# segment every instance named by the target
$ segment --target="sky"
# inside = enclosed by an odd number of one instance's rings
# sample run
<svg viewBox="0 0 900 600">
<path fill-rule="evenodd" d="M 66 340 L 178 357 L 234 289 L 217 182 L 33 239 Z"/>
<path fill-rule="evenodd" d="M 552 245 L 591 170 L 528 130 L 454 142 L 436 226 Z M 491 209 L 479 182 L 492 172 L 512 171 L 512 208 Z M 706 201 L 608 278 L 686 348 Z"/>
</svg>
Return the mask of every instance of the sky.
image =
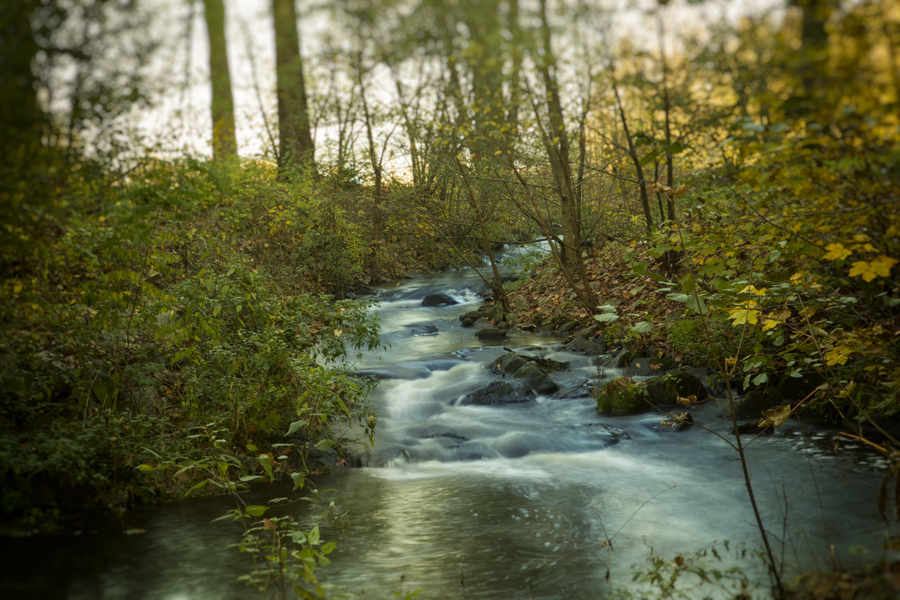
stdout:
<svg viewBox="0 0 900 600">
<path fill-rule="evenodd" d="M 161 85 L 154 108 L 141 111 L 137 118 L 144 133 L 169 152 L 210 155 L 211 130 L 208 45 L 201 1 L 190 4 L 185 0 L 144 0 L 144 4 L 154 17 L 154 32 L 163 41 L 154 69 Z M 274 39 L 270 0 L 225 0 L 229 60 L 236 111 L 237 133 L 240 155 L 247 157 L 259 157 L 270 147 L 269 132 L 277 129 L 275 96 Z M 314 101 L 323 90 L 320 76 L 329 60 L 325 40 L 330 36 L 339 41 L 346 33 L 340 29 L 326 7 L 332 3 L 297 0 L 302 51 L 306 63 L 307 83 Z M 674 35 L 679 31 L 701 27 L 704 23 L 725 17 L 730 20 L 784 5 L 784 0 L 707 0 L 700 4 L 689 5 L 686 0 L 672 0 L 666 11 L 666 29 L 673 37 L 669 47 L 675 47 Z M 639 43 L 655 44 L 655 27 L 650 27 L 644 14 L 657 0 L 593 0 L 599 6 L 612 10 L 608 34 Z M 396 97 L 388 78 L 375 74 L 369 88 L 375 103 L 390 105 Z M 334 134 L 334 127 L 318 128 L 316 144 L 321 149 Z M 523 0 L 522 11 L 527 11 L 530 0 Z"/>
</svg>

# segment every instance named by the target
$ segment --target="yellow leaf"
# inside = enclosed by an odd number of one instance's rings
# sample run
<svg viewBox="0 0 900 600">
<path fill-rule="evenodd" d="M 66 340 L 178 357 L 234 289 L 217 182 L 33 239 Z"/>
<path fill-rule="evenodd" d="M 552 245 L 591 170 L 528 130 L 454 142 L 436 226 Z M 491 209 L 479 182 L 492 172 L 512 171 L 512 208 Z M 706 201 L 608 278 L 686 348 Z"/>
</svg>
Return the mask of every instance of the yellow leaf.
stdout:
<svg viewBox="0 0 900 600">
<path fill-rule="evenodd" d="M 833 243 L 826 246 L 827 253 L 824 256 L 825 259 L 831 261 L 842 260 L 850 256 L 852 252 L 839 243 Z"/>
<path fill-rule="evenodd" d="M 854 262 L 849 274 L 851 277 L 862 276 L 863 280 L 867 282 L 872 282 L 877 276 L 888 277 L 891 269 L 898 261 L 885 255 L 881 255 L 871 262 L 862 261 Z"/>
<path fill-rule="evenodd" d="M 342 330 L 338 329 L 334 330 L 334 336 L 339 336 L 342 334 Z"/>
<path fill-rule="evenodd" d="M 829 350 L 826 354 L 826 361 L 827 365 L 832 366 L 838 364 L 842 365 L 846 364 L 849 356 L 853 351 L 852 349 L 844 345 L 839 345 Z"/>
<path fill-rule="evenodd" d="M 733 310 L 729 311 L 730 318 L 732 319 L 735 326 L 746 324 L 756 325 L 758 322 L 759 311 L 748 308 L 743 308 L 741 309 Z"/>
<path fill-rule="evenodd" d="M 774 328 L 780 324 L 779 320 L 766 319 L 763 326 L 762 331 L 768 331 Z"/>
<path fill-rule="evenodd" d="M 758 424 L 759 427 L 763 427 L 772 426 L 777 427 L 783 425 L 789 416 L 791 410 L 789 405 L 784 405 L 776 408 L 765 411 L 762 414 L 763 417 Z"/>
<path fill-rule="evenodd" d="M 896 260 L 885 255 L 880 255 L 875 260 L 870 263 L 872 266 L 876 274 L 882 277 L 889 277 L 891 268 L 900 261 Z"/>
</svg>

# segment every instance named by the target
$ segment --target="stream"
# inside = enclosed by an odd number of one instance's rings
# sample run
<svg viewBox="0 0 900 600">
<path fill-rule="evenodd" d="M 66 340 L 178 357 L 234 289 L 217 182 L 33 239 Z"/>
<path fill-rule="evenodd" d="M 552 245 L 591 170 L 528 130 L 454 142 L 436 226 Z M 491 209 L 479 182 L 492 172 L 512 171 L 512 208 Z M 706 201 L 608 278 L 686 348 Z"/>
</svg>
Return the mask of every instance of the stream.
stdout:
<svg viewBox="0 0 900 600">
<path fill-rule="evenodd" d="M 337 542 L 331 565 L 318 571 L 324 581 L 357 598 L 392 598 L 422 589 L 418 598 L 604 598 L 612 587 L 632 587 L 631 566 L 645 564 L 650 551 L 672 560 L 676 553 L 695 552 L 715 544 L 723 560 L 712 567 L 740 566 L 751 580 L 765 585 L 768 580 L 757 553 L 759 538 L 737 455 L 723 440 L 696 427 L 680 432 L 654 430 L 660 419 L 652 414 L 616 417 L 598 414 L 593 398 L 577 391 L 559 398 L 587 380 L 619 376 L 619 369 L 598 369 L 595 358 L 556 351 L 561 339 L 516 332 L 501 341 L 479 341 L 471 328 L 463 328 L 457 317 L 481 305 L 475 290 L 482 284 L 471 270 L 463 270 L 394 284 L 378 291 L 386 352 L 365 354 L 355 368 L 385 376 L 371 397 L 379 417 L 374 448 L 361 450 L 355 461 L 362 466 L 316 478 L 315 485 L 345 518 L 346 526 L 321 524 L 323 540 Z M 0 540 L 3 557 L 1 597 L 91 599 L 147 598 L 173 600 L 259 597 L 235 578 L 251 570 L 250 558 L 227 545 L 240 541 L 240 524 L 213 520 L 235 505 L 228 497 L 214 497 L 132 509 L 119 518 L 108 517 L 57 536 Z M 837 457 L 830 449 L 832 433 L 791 421 L 769 436 L 756 439 L 747 449 L 758 503 L 788 573 L 829 565 L 829 542 L 844 566 L 881 559 L 884 529 L 875 498 L 884 471 L 877 458 L 858 449 Z M 497 379 L 483 365 L 505 353 L 504 347 L 571 363 L 569 371 L 552 374 L 561 392 L 525 403 L 485 406 L 457 404 L 459 398 Z M 695 421 L 726 436 L 730 426 L 715 400 L 692 408 Z M 249 504 L 289 494 L 289 486 L 257 486 L 244 495 Z M 421 307 L 421 299 L 434 292 L 445 292 L 460 303 L 451 306 Z M 414 323 L 436 325 L 437 335 L 415 335 Z M 298 518 L 306 524 L 322 509 L 301 509 Z M 612 550 L 602 543 L 612 536 Z"/>
</svg>

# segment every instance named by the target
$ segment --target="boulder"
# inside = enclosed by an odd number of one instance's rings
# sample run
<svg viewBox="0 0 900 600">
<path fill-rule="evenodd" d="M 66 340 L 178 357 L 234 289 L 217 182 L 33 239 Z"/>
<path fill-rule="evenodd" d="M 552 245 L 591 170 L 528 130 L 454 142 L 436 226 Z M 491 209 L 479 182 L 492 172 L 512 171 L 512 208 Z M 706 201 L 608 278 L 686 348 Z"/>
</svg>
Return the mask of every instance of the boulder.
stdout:
<svg viewBox="0 0 900 600">
<path fill-rule="evenodd" d="M 619 368 L 626 368 L 636 359 L 641 358 L 645 358 L 645 354 L 640 351 L 629 351 L 625 350 L 619 353 L 617 362 L 615 366 Z"/>
<path fill-rule="evenodd" d="M 763 411 L 769 410 L 771 406 L 765 394 L 761 391 L 752 391 L 747 394 L 737 404 L 735 408 L 735 412 L 738 419 L 746 419 L 751 418 L 760 419 Z"/>
<path fill-rule="evenodd" d="M 476 332 L 476 336 L 479 339 L 505 339 L 507 335 L 507 331 L 503 329 L 489 327 L 481 329 Z"/>
<path fill-rule="evenodd" d="M 445 293 L 439 293 L 435 294 L 428 294 L 422 301 L 421 306 L 426 307 L 446 305 L 453 305 L 458 304 L 458 302 Z"/>
<path fill-rule="evenodd" d="M 588 339 L 592 338 L 595 334 L 597 330 L 597 326 L 593 325 L 595 326 L 591 326 L 583 328 L 576 333 L 575 334 L 575 338 L 583 338 Z"/>
<path fill-rule="evenodd" d="M 596 395 L 597 410 L 602 413 L 623 414 L 632 414 L 641 412 L 652 408 L 647 399 L 646 387 L 623 377 L 611 380 L 605 387 L 597 390 Z"/>
<path fill-rule="evenodd" d="M 643 377 L 662 374 L 671 367 L 671 363 L 662 358 L 648 358 L 643 357 L 633 359 L 627 367 L 629 373 L 633 376 Z"/>
<path fill-rule="evenodd" d="M 629 350 L 626 347 L 621 349 L 611 349 L 612 354 L 603 359 L 600 364 L 601 367 L 625 368 L 636 358 L 644 357 L 642 353 Z"/>
<path fill-rule="evenodd" d="M 570 321 L 558 327 L 557 334 L 561 335 L 573 330 L 579 325 L 574 321 Z"/>
<path fill-rule="evenodd" d="M 411 336 L 429 336 L 438 334 L 438 329 L 435 325 L 425 322 L 427 323 L 416 323 L 404 325 L 404 327 L 411 329 Z"/>
<path fill-rule="evenodd" d="M 534 399 L 536 396 L 535 392 L 525 384 L 521 382 L 494 381 L 477 391 L 463 396 L 458 403 L 460 405 L 480 405 L 505 404 L 526 402 Z"/>
<path fill-rule="evenodd" d="M 503 374 L 513 374 L 527 363 L 526 359 L 519 355 L 513 353 L 509 353 L 501 356 L 496 360 L 491 363 L 490 368 L 491 372 L 496 375 Z"/>
<path fill-rule="evenodd" d="M 645 385 L 651 402 L 655 405 L 672 404 L 676 403 L 678 397 L 684 397 L 695 396 L 697 401 L 706 400 L 709 396 L 701 380 L 694 375 L 684 371 L 675 371 L 647 381 Z"/>
<path fill-rule="evenodd" d="M 567 344 L 563 345 L 560 350 L 577 354 L 589 356 L 597 356 L 601 354 L 601 347 L 591 340 L 581 337 L 577 337 Z"/>
<path fill-rule="evenodd" d="M 403 380 L 413 380 L 426 378 L 431 376 L 432 372 L 428 368 L 422 367 L 407 367 L 399 366 L 394 366 L 378 368 L 373 368 L 361 370 L 354 374 L 355 377 L 382 380 L 398 379 Z"/>
<path fill-rule="evenodd" d="M 517 370 L 514 375 L 514 379 L 520 380 L 540 394 L 551 394 L 557 392 L 559 389 L 558 385 L 548 376 L 533 362 L 529 362 Z"/>
<path fill-rule="evenodd" d="M 631 379 L 622 377 L 614 379 L 597 392 L 596 399 L 599 412 L 619 414 L 632 414 L 648 410 L 656 406 L 676 404 L 678 397 L 695 396 L 697 400 L 705 400 L 708 395 L 701 381 L 695 376 L 687 372 L 677 371 L 638 384 Z"/>
</svg>

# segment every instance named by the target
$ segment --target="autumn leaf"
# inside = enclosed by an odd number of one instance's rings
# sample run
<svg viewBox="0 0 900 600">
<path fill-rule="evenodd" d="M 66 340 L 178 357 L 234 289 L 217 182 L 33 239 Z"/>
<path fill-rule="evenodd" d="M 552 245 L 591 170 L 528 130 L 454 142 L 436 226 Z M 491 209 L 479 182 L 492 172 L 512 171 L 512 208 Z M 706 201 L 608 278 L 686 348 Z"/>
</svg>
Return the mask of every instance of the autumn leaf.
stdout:
<svg viewBox="0 0 900 600">
<path fill-rule="evenodd" d="M 758 426 L 762 428 L 770 426 L 778 427 L 784 424 L 791 413 L 789 405 L 785 405 L 762 412 L 763 419 L 759 421 Z"/>
<path fill-rule="evenodd" d="M 862 276 L 863 280 L 867 282 L 872 282 L 877 276 L 885 277 L 889 277 L 891 268 L 899 261 L 884 255 L 880 255 L 874 260 L 870 262 L 862 261 L 854 262 L 849 274 L 851 277 Z"/>
<path fill-rule="evenodd" d="M 769 319 L 765 319 L 762 331 L 768 331 L 779 325 L 781 322 L 777 320 Z"/>
<path fill-rule="evenodd" d="M 843 260 L 852 254 L 851 250 L 845 248 L 841 243 L 832 243 L 825 247 L 827 251 L 823 258 L 830 261 Z"/>
<path fill-rule="evenodd" d="M 747 308 L 736 309 L 729 311 L 729 318 L 733 320 L 733 325 L 737 326 L 745 324 L 749 324 L 754 325 L 758 323 L 758 319 L 759 311 L 751 309 L 757 304 L 753 302 L 747 302 Z"/>
<path fill-rule="evenodd" d="M 844 365 L 847 361 L 849 356 L 853 351 L 851 348 L 844 345 L 839 345 L 829 350 L 826 354 L 826 362 L 828 366 L 833 366 L 837 364 Z"/>
</svg>

